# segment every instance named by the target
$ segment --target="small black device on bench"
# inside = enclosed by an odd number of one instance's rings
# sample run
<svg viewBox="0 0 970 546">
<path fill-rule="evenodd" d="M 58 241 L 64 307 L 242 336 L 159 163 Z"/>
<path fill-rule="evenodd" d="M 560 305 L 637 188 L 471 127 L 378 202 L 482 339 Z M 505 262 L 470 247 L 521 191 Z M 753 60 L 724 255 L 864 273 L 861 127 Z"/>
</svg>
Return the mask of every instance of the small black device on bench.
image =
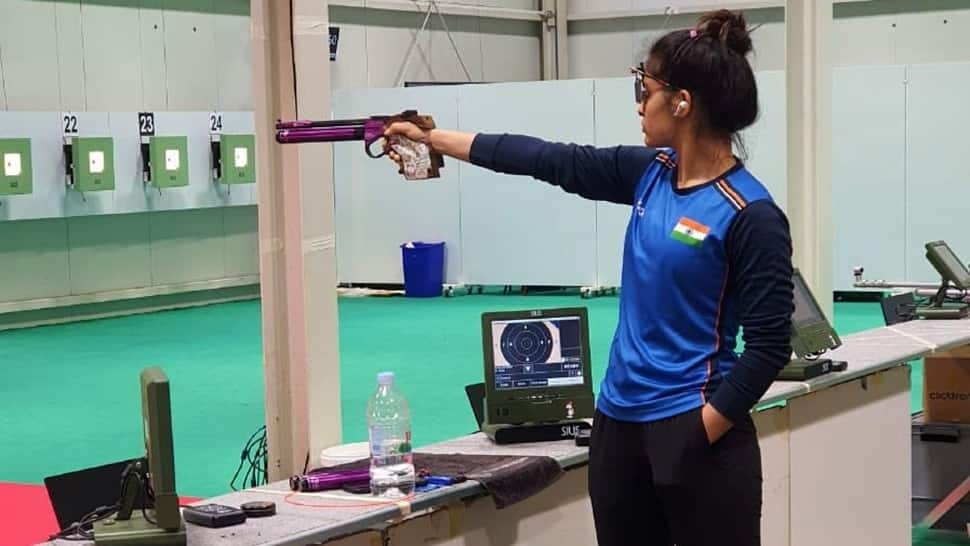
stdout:
<svg viewBox="0 0 970 546">
<path fill-rule="evenodd" d="M 247 518 L 246 513 L 238 508 L 217 504 L 209 504 L 195 506 L 187 506 L 183 508 L 183 518 L 188 522 L 208 527 L 219 528 L 244 523 Z"/>
</svg>

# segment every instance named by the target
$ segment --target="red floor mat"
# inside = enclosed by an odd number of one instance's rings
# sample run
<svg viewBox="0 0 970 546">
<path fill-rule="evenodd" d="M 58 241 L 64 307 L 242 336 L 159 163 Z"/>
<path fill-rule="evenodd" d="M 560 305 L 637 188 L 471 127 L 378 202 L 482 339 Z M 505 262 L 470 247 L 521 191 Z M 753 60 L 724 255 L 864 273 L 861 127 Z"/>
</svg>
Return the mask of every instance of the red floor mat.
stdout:
<svg viewBox="0 0 970 546">
<path fill-rule="evenodd" d="M 48 498 L 46 488 L 41 485 L 29 485 L 0 482 L 0 512 L 4 521 L 1 541 L 4 545 L 17 546 L 33 545 L 46 540 L 49 535 L 58 531 L 58 526 Z"/>
<path fill-rule="evenodd" d="M 58 531 L 58 525 L 50 504 L 46 489 L 43 485 L 31 485 L 0 482 L 0 519 L 3 523 L 0 533 L 0 544 L 7 546 L 31 546 L 41 542 L 45 542 L 50 535 Z M 182 496 L 179 501 L 183 504 L 195 502 L 200 499 Z"/>
</svg>

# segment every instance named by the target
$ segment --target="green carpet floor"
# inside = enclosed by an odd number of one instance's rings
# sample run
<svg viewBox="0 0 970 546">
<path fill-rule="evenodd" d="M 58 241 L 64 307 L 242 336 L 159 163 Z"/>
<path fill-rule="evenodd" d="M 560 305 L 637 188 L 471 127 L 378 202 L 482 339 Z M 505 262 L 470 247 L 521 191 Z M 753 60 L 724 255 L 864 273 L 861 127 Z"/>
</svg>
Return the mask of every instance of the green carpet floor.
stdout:
<svg viewBox="0 0 970 546">
<path fill-rule="evenodd" d="M 208 497 L 226 492 L 242 446 L 263 420 L 263 385 L 259 302 L 244 302 L 110 319 L 0 332 L 0 362 L 2 366 L 0 426 L 4 437 L 0 450 L 0 481 L 41 483 L 44 476 L 139 455 L 141 430 L 137 372 L 145 366 L 161 365 L 169 375 L 172 388 L 178 490 L 184 495 Z M 365 407 L 379 370 L 393 370 L 412 407 L 412 429 L 418 446 L 467 433 L 476 426 L 462 387 L 482 379 L 480 320 L 482 311 L 583 305 L 589 308 L 593 367 L 596 384 L 601 379 L 617 316 L 617 297 L 581 300 L 575 295 L 534 294 L 525 297 L 490 294 L 448 299 L 342 298 L 339 304 L 343 438 L 349 442 L 366 440 Z M 870 303 L 836 303 L 835 326 L 842 335 L 883 325 L 878 305 Z M 918 363 L 913 372 L 913 410 L 920 409 L 921 371 Z"/>
</svg>

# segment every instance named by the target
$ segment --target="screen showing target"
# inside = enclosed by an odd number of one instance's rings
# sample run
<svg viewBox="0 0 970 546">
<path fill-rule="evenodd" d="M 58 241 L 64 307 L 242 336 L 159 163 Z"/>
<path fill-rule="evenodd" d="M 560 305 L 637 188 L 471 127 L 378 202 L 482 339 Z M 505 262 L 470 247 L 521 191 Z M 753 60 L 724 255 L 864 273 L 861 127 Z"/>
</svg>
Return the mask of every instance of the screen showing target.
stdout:
<svg viewBox="0 0 970 546">
<path fill-rule="evenodd" d="M 584 384 L 580 317 L 564 317 L 553 319 L 536 319 L 491 322 L 495 371 L 495 389 L 500 390 Z"/>
</svg>

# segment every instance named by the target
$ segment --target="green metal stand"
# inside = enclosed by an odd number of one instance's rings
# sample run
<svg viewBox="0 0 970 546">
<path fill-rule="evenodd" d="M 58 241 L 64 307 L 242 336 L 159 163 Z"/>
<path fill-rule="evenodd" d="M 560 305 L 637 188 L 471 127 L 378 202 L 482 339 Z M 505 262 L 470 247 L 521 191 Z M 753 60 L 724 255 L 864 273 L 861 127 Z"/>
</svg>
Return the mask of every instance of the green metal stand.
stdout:
<svg viewBox="0 0 970 546">
<path fill-rule="evenodd" d="M 124 520 L 109 519 L 94 524 L 95 545 L 133 546 L 135 545 L 186 546 L 186 532 L 184 522 L 180 522 L 180 526 L 178 530 L 171 531 L 160 528 L 144 519 L 140 512 L 134 512 L 130 519 Z"/>
</svg>

